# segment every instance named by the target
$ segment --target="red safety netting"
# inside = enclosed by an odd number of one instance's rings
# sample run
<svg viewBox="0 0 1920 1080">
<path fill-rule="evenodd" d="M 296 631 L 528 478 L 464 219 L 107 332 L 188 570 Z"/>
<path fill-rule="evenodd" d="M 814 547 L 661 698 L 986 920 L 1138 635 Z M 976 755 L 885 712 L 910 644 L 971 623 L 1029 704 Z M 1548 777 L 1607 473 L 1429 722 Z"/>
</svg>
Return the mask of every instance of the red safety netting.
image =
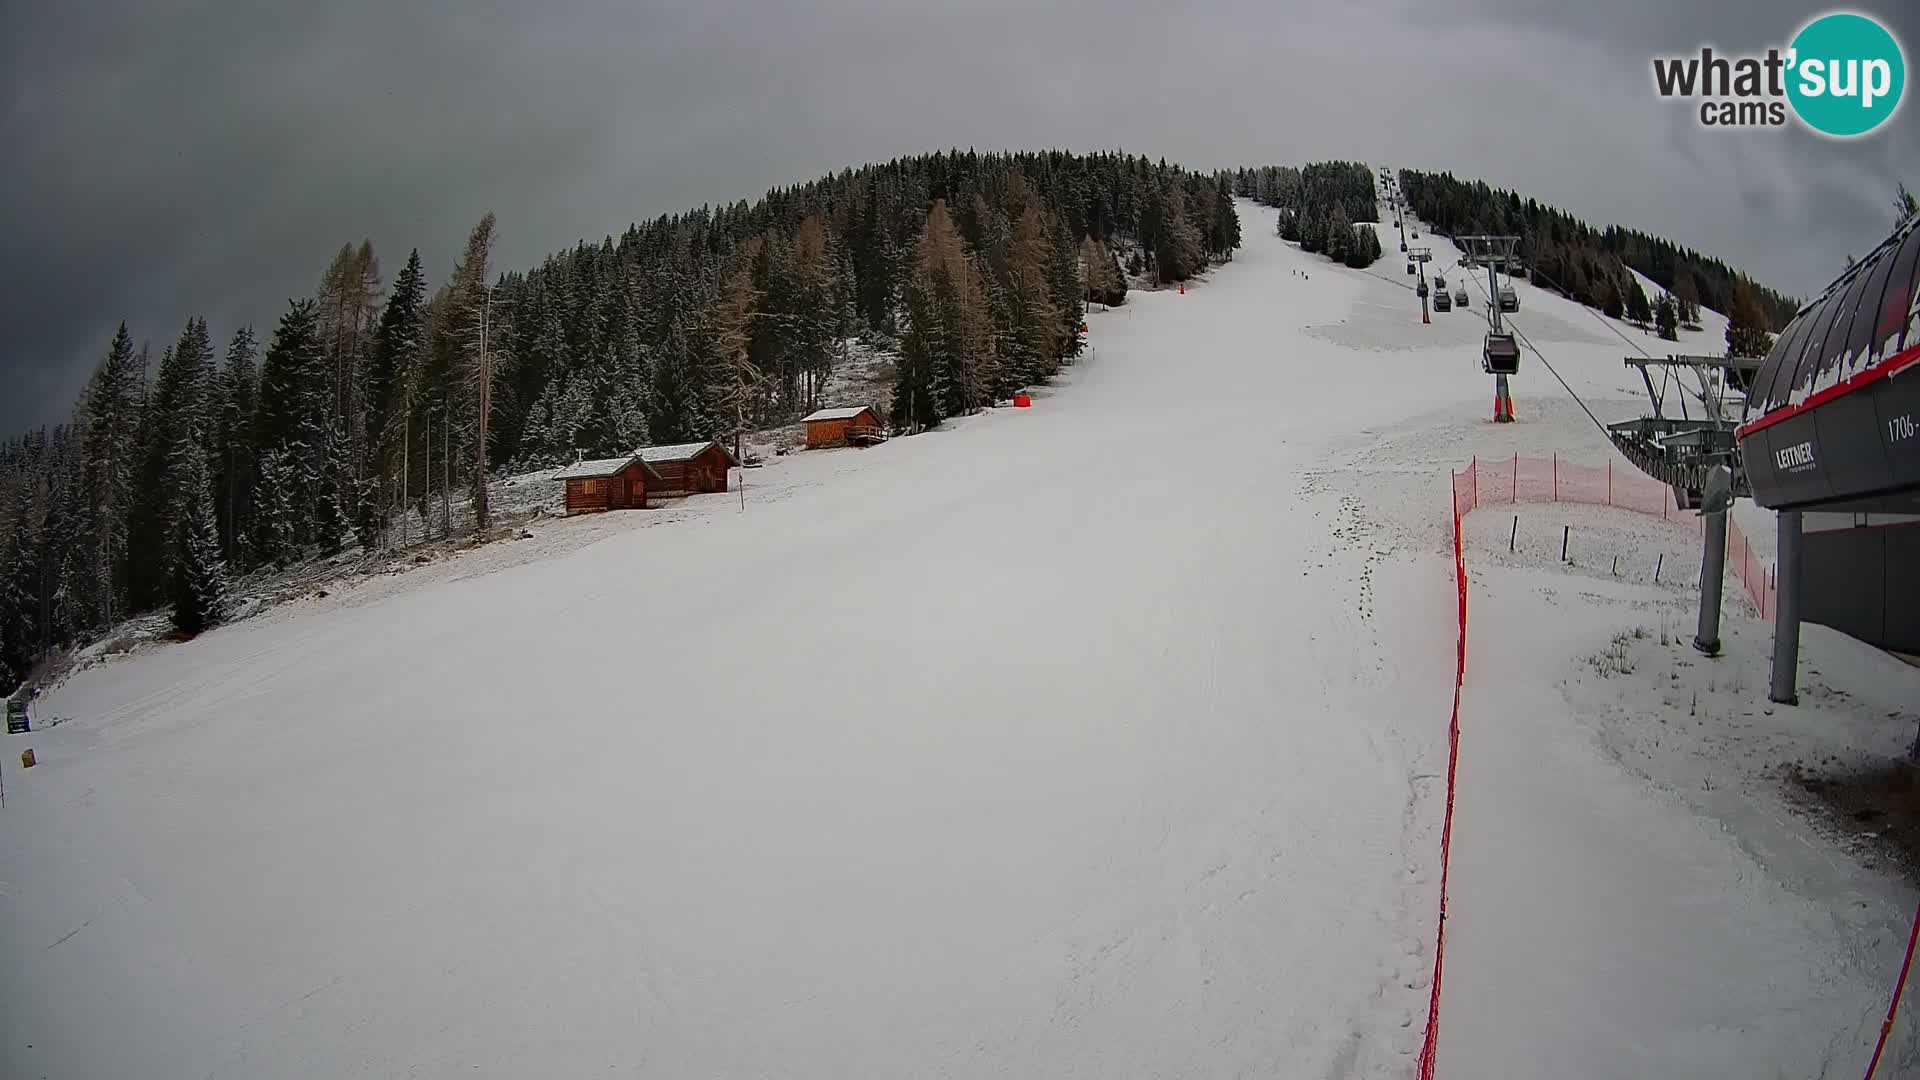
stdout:
<svg viewBox="0 0 1920 1080">
<path fill-rule="evenodd" d="M 1705 526 L 1702 518 L 1675 507 L 1668 487 L 1636 471 L 1608 466 L 1587 466 L 1549 459 L 1514 457 L 1481 463 L 1476 457 L 1464 470 L 1452 474 L 1452 537 L 1457 596 L 1456 678 L 1448 730 L 1448 758 L 1440 859 L 1439 913 L 1427 1023 L 1418 1062 L 1418 1080 L 1435 1080 L 1438 1028 L 1446 933 L 1451 831 L 1454 811 L 1459 743 L 1460 697 L 1464 681 L 1468 604 L 1462 520 L 1478 506 L 1526 502 L 1567 502 L 1618 507 L 1670 520 L 1698 530 Z M 1727 571 L 1740 580 L 1754 609 L 1763 617 L 1771 617 L 1777 605 L 1773 571 L 1755 553 L 1739 527 L 1729 518 Z M 1916 919 L 1915 935 L 1920 938 L 1920 918 Z"/>
<path fill-rule="evenodd" d="M 1429 1014 L 1418 1062 L 1419 1080 L 1433 1080 L 1436 1066 L 1438 1021 L 1444 958 L 1450 854 L 1451 829 L 1454 809 L 1459 743 L 1459 707 L 1464 675 L 1467 609 L 1467 579 L 1464 563 L 1461 523 L 1464 499 L 1469 510 L 1473 492 L 1470 485 L 1463 489 L 1461 474 L 1454 474 L 1453 548 L 1457 598 L 1456 637 L 1456 675 L 1448 733 L 1448 763 L 1446 777 L 1446 795 L 1441 842 L 1439 913 L 1430 990 Z"/>
<path fill-rule="evenodd" d="M 1774 567 L 1760 558 L 1736 523 L 1729 517 L 1727 571 L 1739 579 L 1755 611 L 1763 618 L 1773 618 L 1777 607 L 1777 581 Z"/>
<path fill-rule="evenodd" d="M 1525 502 L 1564 502 L 1617 507 L 1672 521 L 1699 531 L 1704 526 L 1701 517 L 1676 507 L 1669 487 L 1629 467 L 1577 465 L 1557 458 L 1539 459 L 1516 456 L 1482 462 L 1475 458 L 1463 471 L 1453 474 L 1455 518 L 1463 517 L 1479 506 Z M 1756 554 L 1749 541 L 1730 518 L 1727 559 L 1727 572 L 1739 580 L 1755 613 L 1770 619 L 1776 608 L 1777 591 L 1772 567 Z"/>
</svg>

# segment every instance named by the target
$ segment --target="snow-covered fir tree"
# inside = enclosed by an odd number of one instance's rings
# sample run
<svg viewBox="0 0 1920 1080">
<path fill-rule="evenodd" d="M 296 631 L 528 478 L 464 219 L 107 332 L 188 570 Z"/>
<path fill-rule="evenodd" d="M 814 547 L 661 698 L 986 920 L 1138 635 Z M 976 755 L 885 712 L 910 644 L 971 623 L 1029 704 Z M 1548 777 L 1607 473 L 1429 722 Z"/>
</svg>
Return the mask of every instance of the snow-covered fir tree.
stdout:
<svg viewBox="0 0 1920 1080">
<path fill-rule="evenodd" d="M 362 489 L 354 512 L 355 527 L 363 545 L 372 542 L 384 527 L 387 516 L 398 504 L 399 474 L 410 420 L 408 404 L 409 381 L 421 342 L 421 312 L 427 290 L 418 249 L 414 249 L 396 278 L 377 323 L 359 397 L 364 406 L 366 439 L 361 474 L 370 479 Z"/>
<path fill-rule="evenodd" d="M 218 531 L 224 558 L 235 561 L 243 558 L 254 477 L 252 418 L 257 379 L 255 338 L 249 326 L 237 330 L 228 347 L 226 361 L 215 384 L 212 406 L 214 427 L 210 465 Z"/>
<path fill-rule="evenodd" d="M 1658 336 L 1663 339 L 1672 341 L 1677 339 L 1678 320 L 1676 303 L 1671 295 L 1663 292 L 1654 306 L 1654 323 Z"/>
<path fill-rule="evenodd" d="M 184 442 L 175 449 L 180 459 L 176 464 L 183 490 L 172 539 L 175 550 L 171 568 L 172 625 L 181 633 L 190 636 L 201 632 L 221 621 L 228 582 L 204 450 L 191 442 Z"/>
<path fill-rule="evenodd" d="M 85 602 L 91 617 L 87 621 L 98 628 L 113 623 L 127 610 L 126 583 L 126 543 L 137 432 L 140 426 L 140 377 L 131 336 L 124 321 L 89 383 L 81 407 L 86 432 L 83 453 L 83 486 L 88 502 L 86 513 L 92 596 Z"/>
</svg>

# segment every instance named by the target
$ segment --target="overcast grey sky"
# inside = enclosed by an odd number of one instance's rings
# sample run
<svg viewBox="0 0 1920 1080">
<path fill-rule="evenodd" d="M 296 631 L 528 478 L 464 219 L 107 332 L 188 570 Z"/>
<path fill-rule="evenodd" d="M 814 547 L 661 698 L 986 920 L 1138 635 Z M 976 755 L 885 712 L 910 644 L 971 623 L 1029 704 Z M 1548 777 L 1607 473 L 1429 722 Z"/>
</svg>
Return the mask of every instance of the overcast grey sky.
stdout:
<svg viewBox="0 0 1920 1080">
<path fill-rule="evenodd" d="M 1809 293 L 1886 234 L 1895 180 L 1920 186 L 1920 114 L 1910 100 L 1888 128 L 1854 143 L 1827 142 L 1796 129 L 1702 130 L 1693 110 L 1652 94 L 1651 55 L 1778 45 L 1821 6 L 1774 1 L 1431 0 L 1354 3 L 941 0 L 682 0 L 336 0 L 319 4 L 278 0 L 4 0 L 0 8 L 0 204 L 5 206 L 0 322 L 0 432 L 61 419 L 122 316 L 159 351 L 191 313 L 207 315 L 218 338 L 249 321 L 266 334 L 290 296 L 307 294 L 342 241 L 372 238 L 389 279 L 414 245 L 441 278 L 469 227 L 488 208 L 500 216 L 497 267 L 525 267 L 547 252 L 660 213 L 744 197 L 845 166 L 943 147 L 1128 149 L 1202 168 L 1343 158 L 1476 175 L 1560 206 L 1592 222 L 1636 225 L 1724 258 L 1785 291 Z M 1914 60 L 1920 17 L 1910 0 L 1853 6 L 1893 27 Z"/>
</svg>

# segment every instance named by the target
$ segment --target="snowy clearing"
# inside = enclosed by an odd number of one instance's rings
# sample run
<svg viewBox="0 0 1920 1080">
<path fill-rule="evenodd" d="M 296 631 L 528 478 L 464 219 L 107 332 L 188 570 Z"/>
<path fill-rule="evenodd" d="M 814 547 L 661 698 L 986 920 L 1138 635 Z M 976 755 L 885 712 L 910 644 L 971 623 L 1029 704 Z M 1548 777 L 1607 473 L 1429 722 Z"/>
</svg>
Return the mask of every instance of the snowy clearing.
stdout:
<svg viewBox="0 0 1920 1080">
<path fill-rule="evenodd" d="M 1771 632 L 1729 587 L 1723 611 L 1723 656 L 1710 661 L 1693 650 L 1700 540 L 1690 529 L 1616 509 L 1525 505 L 1476 511 L 1466 520 L 1471 598 L 1441 1051 L 1442 1074 L 1554 1077 L 1847 1077 L 1861 1074 L 1886 1005 L 1912 913 L 1910 891 L 1877 867 L 1874 851 L 1842 842 L 1792 809 L 1788 773 L 1796 763 L 1873 762 L 1902 757 L 1920 719 L 1920 672 L 1821 627 L 1804 627 L 1800 708 L 1778 708 L 1765 701 Z M 1920 1041 L 1904 1026 L 1892 1047 L 1896 1066 L 1920 1062 Z M 1661 554 L 1669 570 L 1689 553 L 1680 583 L 1650 580 Z M 1526 1002 L 1527 1031 L 1517 1040 L 1512 1013 L 1489 1002 Z M 1572 524 L 1574 566 L 1558 563 L 1561 526 Z M 1517 554 L 1507 550 L 1518 517 Z"/>
<path fill-rule="evenodd" d="M 1278 241 L 1271 212 L 1243 204 L 1246 248 L 1202 283 L 1089 315 L 1095 353 L 1021 410 L 996 410 L 871 449 L 789 454 L 744 472 L 748 490 L 651 511 L 568 519 L 406 574 L 377 576 L 209 634 L 82 671 L 36 705 L 66 723 L 7 743 L 40 756 L 28 773 L 8 754 L 0 829 L 0 1074 L 25 1076 L 1124 1075 L 1411 1077 L 1427 1004 L 1454 641 L 1446 472 L 1476 454 L 1609 454 L 1606 444 L 1530 356 L 1515 387 L 1521 423 L 1494 428 L 1477 357 L 1479 306 L 1421 325 L 1391 252 L 1370 272 L 1347 271 Z M 1740 805 L 1695 805 L 1674 794 L 1705 741 L 1607 753 L 1605 701 L 1645 702 L 1646 688 L 1611 696 L 1579 680 L 1583 659 L 1651 616 L 1611 597 L 1683 609 L 1698 559 L 1661 587 L 1498 563 L 1483 534 L 1511 518 L 1475 515 L 1474 597 L 1440 1067 L 1442 1076 L 1846 1075 L 1890 983 L 1885 935 L 1908 891 L 1788 816 L 1776 828 L 1835 866 L 1821 875 L 1747 853 Z M 1521 284 L 1523 326 L 1578 391 L 1634 414 L 1620 340 L 1571 303 Z M 1858 646 L 1810 634 L 1810 659 L 1859 655 Z"/>
</svg>

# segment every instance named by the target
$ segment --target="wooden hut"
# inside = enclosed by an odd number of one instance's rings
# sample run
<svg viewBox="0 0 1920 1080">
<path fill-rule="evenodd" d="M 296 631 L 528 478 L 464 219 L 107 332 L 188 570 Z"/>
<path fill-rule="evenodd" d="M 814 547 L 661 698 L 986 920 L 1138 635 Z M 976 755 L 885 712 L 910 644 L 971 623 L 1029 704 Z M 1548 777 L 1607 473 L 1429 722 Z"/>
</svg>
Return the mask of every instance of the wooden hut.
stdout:
<svg viewBox="0 0 1920 1080">
<path fill-rule="evenodd" d="M 569 514 L 617 509 L 644 508 L 651 485 L 658 485 L 661 476 L 638 454 L 623 457 L 578 462 L 558 472 L 555 477 L 565 484 L 565 510 Z"/>
<path fill-rule="evenodd" d="M 706 441 L 643 448 L 637 453 L 655 477 L 649 491 L 663 496 L 725 492 L 729 490 L 729 469 L 739 464 L 733 453 L 717 441 Z"/>
<path fill-rule="evenodd" d="M 876 410 L 868 406 L 821 409 L 804 418 L 807 446 L 813 448 L 853 445 L 868 445 L 886 439 L 884 427 Z"/>
</svg>

